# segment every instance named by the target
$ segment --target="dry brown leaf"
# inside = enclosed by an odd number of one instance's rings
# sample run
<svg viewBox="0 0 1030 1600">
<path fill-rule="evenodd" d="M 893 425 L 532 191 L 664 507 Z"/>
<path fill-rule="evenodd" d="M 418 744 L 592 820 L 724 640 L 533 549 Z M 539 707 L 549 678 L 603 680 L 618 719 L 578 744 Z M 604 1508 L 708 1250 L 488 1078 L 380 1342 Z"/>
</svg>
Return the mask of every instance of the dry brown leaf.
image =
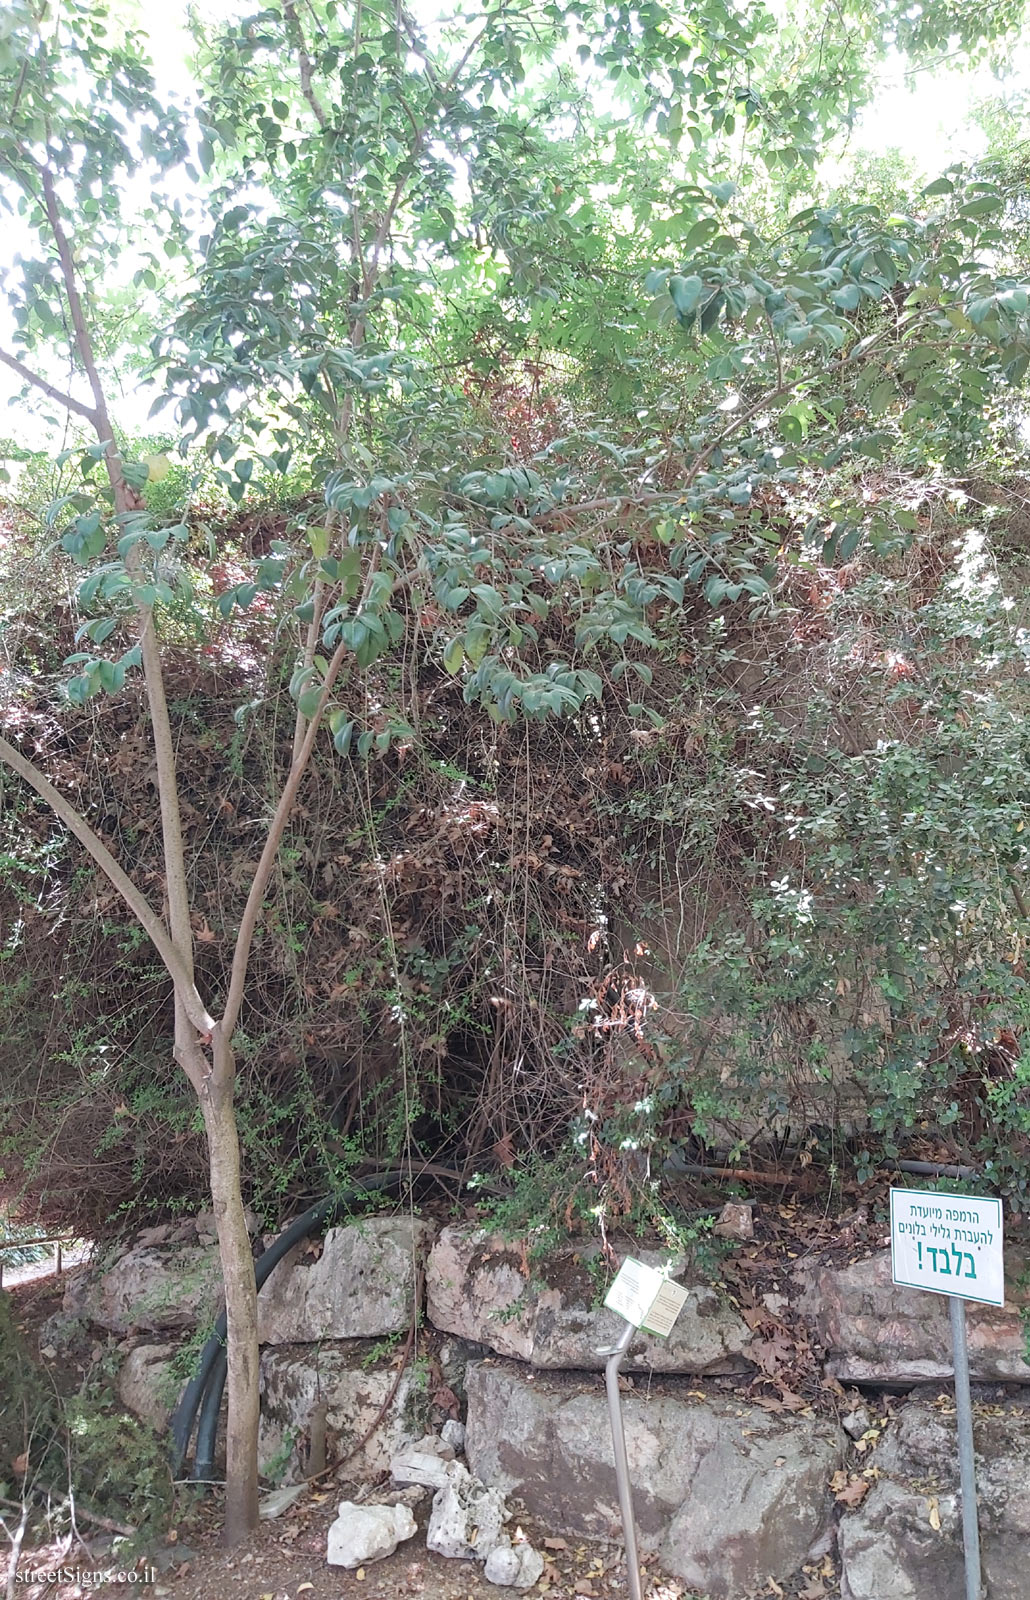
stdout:
<svg viewBox="0 0 1030 1600">
<path fill-rule="evenodd" d="M 869 1481 L 863 1478 L 857 1477 L 850 1480 L 847 1485 L 834 1495 L 837 1503 L 850 1508 L 857 1507 L 865 1497 L 870 1487 Z"/>
<path fill-rule="evenodd" d="M 932 1529 L 937 1532 L 941 1531 L 941 1522 L 938 1499 L 934 1496 L 929 1498 L 928 1503 L 929 1513 L 928 1517 L 929 1523 Z"/>
<path fill-rule="evenodd" d="M 543 1539 L 542 1543 L 544 1548 L 550 1550 L 564 1550 L 568 1548 L 568 1544 L 565 1539 L 558 1537 L 549 1537 Z"/>
</svg>

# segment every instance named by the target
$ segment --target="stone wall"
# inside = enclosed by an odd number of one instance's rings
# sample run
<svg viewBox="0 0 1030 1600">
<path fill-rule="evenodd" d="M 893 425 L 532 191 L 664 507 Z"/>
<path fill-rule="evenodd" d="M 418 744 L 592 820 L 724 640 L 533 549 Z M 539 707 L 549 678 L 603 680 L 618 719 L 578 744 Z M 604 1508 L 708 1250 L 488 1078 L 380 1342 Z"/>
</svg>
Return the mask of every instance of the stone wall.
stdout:
<svg viewBox="0 0 1030 1600">
<path fill-rule="evenodd" d="M 848 1259 L 838 1248 L 784 1267 L 760 1314 L 744 1314 L 726 1289 L 676 1260 L 673 1271 L 688 1290 L 687 1303 L 668 1342 L 639 1336 L 627 1357 L 626 1431 L 642 1545 L 692 1592 L 726 1600 L 836 1569 L 842 1600 L 962 1600 L 961 1536 L 946 1306 L 937 1296 L 893 1287 L 886 1250 Z M 278 1481 L 297 1482 L 312 1468 L 313 1420 L 318 1415 L 327 1463 L 345 1460 L 348 1480 L 376 1476 L 462 1398 L 470 1469 L 554 1532 L 609 1539 L 620 1535 L 610 1434 L 601 1369 L 622 1322 L 597 1304 L 605 1276 L 599 1247 L 581 1244 L 535 1261 L 527 1248 L 467 1224 L 441 1229 L 417 1219 L 377 1217 L 332 1230 L 325 1241 L 300 1247 L 275 1270 L 260 1296 L 263 1469 Z M 974 1382 L 985 1386 L 976 1421 L 984 1563 L 992 1600 L 1023 1597 L 1030 1546 L 1030 1417 L 1022 1413 L 1030 1379 L 1023 1325 L 1025 1263 L 1010 1249 L 1010 1297 L 1005 1309 L 969 1306 L 969 1345 Z M 86 1271 L 69 1288 L 68 1311 L 120 1340 L 125 1353 L 120 1389 L 124 1402 L 159 1426 L 168 1414 L 168 1364 L 182 1335 L 218 1309 L 215 1246 L 179 1237 L 136 1246 L 103 1270 Z M 426 1333 L 437 1353 L 435 1394 L 410 1365 L 397 1377 L 396 1355 L 411 1325 L 416 1287 L 425 1281 Z M 808 1369 L 787 1381 L 769 1365 L 770 1325 L 807 1354 Z"/>
</svg>

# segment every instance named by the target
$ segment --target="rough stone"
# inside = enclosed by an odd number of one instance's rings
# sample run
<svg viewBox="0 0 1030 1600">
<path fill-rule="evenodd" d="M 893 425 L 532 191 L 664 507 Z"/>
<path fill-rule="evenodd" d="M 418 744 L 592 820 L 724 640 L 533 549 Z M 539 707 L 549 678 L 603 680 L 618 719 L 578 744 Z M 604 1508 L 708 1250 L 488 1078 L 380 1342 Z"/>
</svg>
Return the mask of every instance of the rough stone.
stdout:
<svg viewBox="0 0 1030 1600">
<path fill-rule="evenodd" d="M 122 1335 L 135 1328 L 156 1332 L 187 1329 L 213 1320 L 222 1305 L 222 1285 L 217 1250 L 194 1245 L 170 1249 L 132 1248 L 100 1274 L 90 1271 L 70 1286 L 65 1299 L 65 1311 L 80 1315 L 93 1324 Z"/>
<path fill-rule="evenodd" d="M 466 1429 L 464 1423 L 455 1419 L 447 1419 L 441 1429 L 441 1438 L 456 1452 L 463 1452 L 465 1445 Z"/>
<path fill-rule="evenodd" d="M 54 1352 L 48 1359 L 59 1357 L 84 1360 L 92 1347 L 93 1339 L 85 1322 L 81 1316 L 60 1310 L 48 1317 L 39 1330 L 39 1344 L 41 1353 L 45 1355 L 48 1350 Z"/>
<path fill-rule="evenodd" d="M 488 1581 L 498 1586 L 527 1590 L 542 1576 L 545 1564 L 543 1555 L 527 1542 L 512 1543 L 505 1535 L 486 1558 L 484 1574 Z"/>
<path fill-rule="evenodd" d="M 738 1202 L 727 1202 L 721 1210 L 713 1231 L 716 1236 L 745 1241 L 754 1238 L 753 1207 L 749 1204 Z"/>
<path fill-rule="evenodd" d="M 872 1426 L 873 1421 L 871 1413 L 866 1406 L 861 1405 L 841 1418 L 841 1424 L 845 1432 L 854 1440 L 860 1439 Z"/>
<path fill-rule="evenodd" d="M 305 1492 L 307 1485 L 303 1483 L 293 1485 L 286 1485 L 275 1489 L 261 1496 L 258 1506 L 259 1516 L 262 1520 L 275 1520 L 292 1507 Z"/>
<path fill-rule="evenodd" d="M 658 1552 L 664 1568 L 715 1600 L 734 1599 L 772 1578 L 783 1583 L 799 1568 L 809 1549 L 832 1523 L 833 1505 L 826 1484 L 843 1457 L 844 1437 L 837 1428 L 814 1417 L 779 1415 L 721 1398 L 698 1400 L 673 1380 L 647 1395 L 632 1392 L 624 1397 L 623 1409 L 639 1536 L 643 1549 Z M 488 1484 L 521 1499 L 530 1515 L 561 1530 L 602 1538 L 620 1538 L 621 1530 L 609 1421 L 603 1387 L 563 1377 L 531 1379 L 507 1364 L 484 1362 L 468 1369 L 467 1455 L 471 1469 Z"/>
<path fill-rule="evenodd" d="M 308 1345 L 274 1347 L 261 1352 L 262 1408 L 259 1439 L 259 1462 L 264 1472 L 273 1461 L 280 1481 L 294 1482 L 306 1472 L 306 1431 L 319 1398 L 326 1402 L 327 1463 L 343 1460 L 373 1424 L 397 1377 L 394 1369 L 366 1369 L 362 1365 L 374 1347 L 360 1340 L 312 1347 Z M 391 1457 L 414 1444 L 421 1433 L 404 1420 L 412 1380 L 408 1371 L 401 1376 L 392 1404 L 370 1438 L 345 1465 L 348 1479 L 361 1482 L 389 1470 Z"/>
<path fill-rule="evenodd" d="M 437 1328 L 483 1344 L 500 1355 L 522 1359 L 541 1369 L 601 1370 L 605 1362 L 603 1350 L 613 1345 L 625 1325 L 615 1313 L 594 1305 L 598 1285 L 585 1264 L 600 1248 L 592 1245 L 557 1252 L 528 1268 L 525 1253 L 484 1231 L 462 1225 L 444 1228 L 430 1253 L 427 1269 L 428 1316 Z M 652 1370 L 699 1375 L 746 1371 L 750 1330 L 708 1283 L 688 1283 L 688 1298 L 667 1341 L 640 1334 L 631 1347 L 623 1370 Z M 669 1261 L 667 1253 L 640 1251 L 640 1259 L 657 1264 Z M 686 1258 L 673 1262 L 673 1276 L 684 1277 Z"/>
<path fill-rule="evenodd" d="M 387 1505 L 406 1505 L 416 1516 L 432 1502 L 433 1489 L 423 1485 L 409 1485 L 380 1493 L 380 1503 Z"/>
<path fill-rule="evenodd" d="M 119 1398 L 124 1406 L 159 1432 L 165 1428 L 181 1384 L 176 1384 L 170 1372 L 171 1363 L 177 1348 L 174 1344 L 140 1344 L 129 1352 L 118 1373 L 117 1390 Z"/>
<path fill-rule="evenodd" d="M 402 1505 L 360 1505 L 343 1500 L 339 1503 L 337 1519 L 329 1526 L 327 1544 L 327 1563 L 352 1569 L 392 1555 L 400 1542 L 412 1537 L 417 1530 L 415 1520 L 409 1508 Z"/>
<path fill-rule="evenodd" d="M 485 1560 L 503 1537 L 503 1527 L 509 1516 L 501 1491 L 492 1487 L 487 1487 L 458 1462 L 446 1463 L 447 1480 L 434 1497 L 427 1532 L 427 1549 L 450 1558 Z"/>
<path fill-rule="evenodd" d="M 953 1375 L 946 1297 L 898 1287 L 892 1283 L 889 1250 L 848 1265 L 818 1264 L 803 1273 L 804 1288 L 799 1308 L 814 1321 L 819 1343 L 827 1350 L 827 1372 L 843 1383 L 887 1383 L 901 1385 L 946 1379 Z M 1006 1266 L 1010 1275 L 1005 1308 L 968 1303 L 967 1318 L 970 1367 L 974 1381 L 1030 1383 L 1030 1364 L 1026 1361 L 1021 1309 L 1027 1298 L 1015 1285 L 1023 1265 L 1016 1251 L 1010 1251 Z"/>
<path fill-rule="evenodd" d="M 259 1342 L 268 1345 L 382 1336 L 407 1329 L 411 1321 L 417 1268 L 431 1241 L 436 1226 L 420 1219 L 384 1216 L 364 1219 L 329 1231 L 317 1261 L 305 1258 L 301 1244 L 274 1269 L 258 1296 Z"/>
<path fill-rule="evenodd" d="M 415 1448 L 420 1451 L 435 1455 L 445 1461 L 454 1460 L 456 1452 L 454 1448 L 443 1436 L 441 1431 L 441 1434 L 428 1433 L 419 1440 Z"/>
<path fill-rule="evenodd" d="M 964 1600 L 964 1584 L 955 1415 L 921 1402 L 910 1402 L 887 1429 L 871 1460 L 881 1474 L 861 1506 L 841 1519 L 842 1600 L 951 1600 Z M 1027 1554 L 1030 1549 L 1030 1418 L 1012 1410 L 974 1420 L 983 1577 L 991 1600 L 1023 1600 L 1027 1592 Z"/>
<path fill-rule="evenodd" d="M 448 1481 L 448 1468 L 450 1463 L 436 1453 L 415 1447 L 400 1453 L 391 1459 L 390 1466 L 391 1475 L 395 1483 L 402 1485 L 421 1485 L 436 1489 L 443 1487 Z"/>
</svg>

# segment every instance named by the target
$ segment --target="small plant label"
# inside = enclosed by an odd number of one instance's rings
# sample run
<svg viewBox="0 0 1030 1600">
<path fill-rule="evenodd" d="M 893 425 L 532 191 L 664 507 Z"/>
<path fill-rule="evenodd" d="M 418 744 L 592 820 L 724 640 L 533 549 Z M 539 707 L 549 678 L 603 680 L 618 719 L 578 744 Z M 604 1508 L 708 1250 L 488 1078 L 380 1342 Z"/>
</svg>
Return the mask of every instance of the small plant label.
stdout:
<svg viewBox="0 0 1030 1600">
<path fill-rule="evenodd" d="M 659 1270 L 632 1258 L 626 1258 L 605 1297 L 604 1304 L 634 1326 L 663 1338 L 668 1336 L 688 1296 L 688 1291 L 668 1278 Z"/>
<path fill-rule="evenodd" d="M 999 1306 L 1004 1305 L 1003 1232 L 1002 1202 L 998 1199 L 892 1188 L 890 1192 L 892 1277 L 896 1284 Z"/>
</svg>

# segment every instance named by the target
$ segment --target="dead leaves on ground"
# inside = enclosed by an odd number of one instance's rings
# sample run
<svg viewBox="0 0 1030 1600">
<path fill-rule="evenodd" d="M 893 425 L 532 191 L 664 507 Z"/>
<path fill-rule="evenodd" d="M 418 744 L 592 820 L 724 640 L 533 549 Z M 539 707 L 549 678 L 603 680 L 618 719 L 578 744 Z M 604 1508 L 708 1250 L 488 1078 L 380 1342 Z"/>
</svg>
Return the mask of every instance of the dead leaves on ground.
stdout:
<svg viewBox="0 0 1030 1600">
<path fill-rule="evenodd" d="M 878 1473 L 876 1469 L 869 1469 L 863 1474 L 852 1474 L 842 1468 L 831 1477 L 829 1486 L 837 1503 L 849 1509 L 853 1509 L 862 1503 Z"/>
</svg>

